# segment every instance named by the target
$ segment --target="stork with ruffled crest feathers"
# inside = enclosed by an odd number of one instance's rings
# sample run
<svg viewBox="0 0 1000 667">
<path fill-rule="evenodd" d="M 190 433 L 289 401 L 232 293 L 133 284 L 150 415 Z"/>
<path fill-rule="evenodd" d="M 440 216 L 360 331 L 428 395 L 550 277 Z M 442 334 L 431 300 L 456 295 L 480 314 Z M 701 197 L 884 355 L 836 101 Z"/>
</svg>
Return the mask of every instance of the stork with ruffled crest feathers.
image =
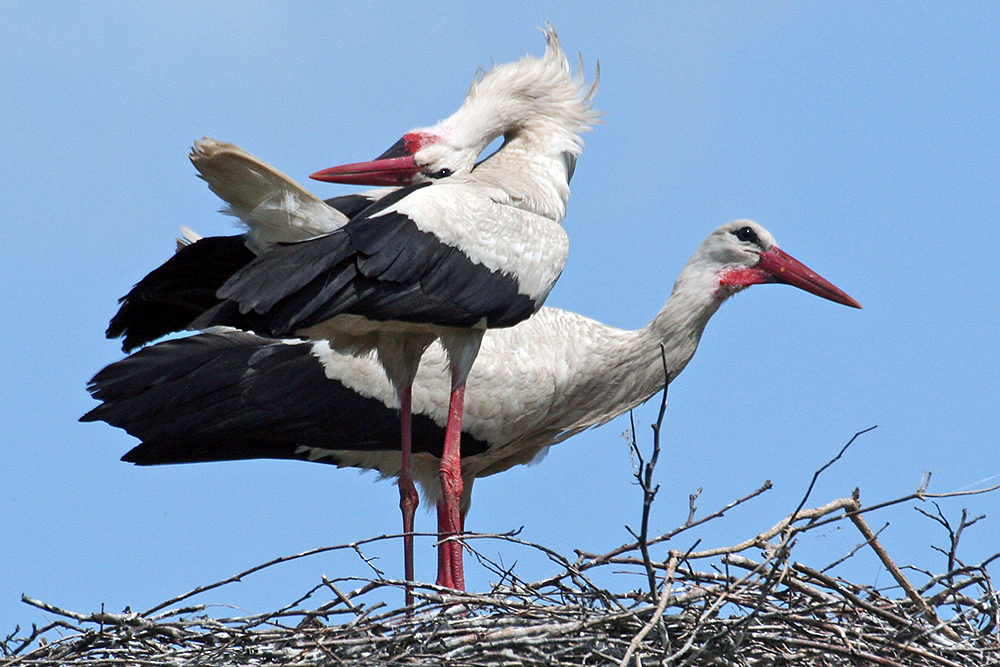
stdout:
<svg viewBox="0 0 1000 667">
<path fill-rule="evenodd" d="M 215 274 L 231 273 L 211 298 L 219 301 L 193 319 L 185 328 L 231 326 L 272 336 L 294 335 L 328 342 L 333 348 L 357 355 L 373 349 L 395 388 L 402 415 L 400 490 L 405 532 L 411 533 L 418 498 L 409 470 L 411 384 L 425 348 L 439 338 L 450 363 L 449 417 L 439 474 L 443 491 L 438 508 L 439 530 L 444 537 L 461 533 L 461 484 L 459 443 L 466 380 L 486 328 L 513 326 L 538 310 L 561 272 L 569 245 L 561 225 L 569 195 L 569 183 L 582 147 L 581 136 L 598 118 L 591 106 L 597 81 L 586 87 L 582 74 L 574 76 L 553 29 L 546 29 L 546 55 L 492 68 L 474 82 L 460 111 L 433 127 L 410 132 L 384 157 L 352 168 L 354 174 L 346 179 L 334 169 L 318 173 L 316 178 L 382 185 L 414 184 L 376 196 L 374 203 L 334 231 L 303 240 L 275 238 L 265 220 L 255 229 L 258 206 L 230 206 L 251 227 L 247 243 L 254 256 L 241 255 Z M 458 588 L 464 587 L 460 543 L 444 542 L 439 552 L 439 584 Z M 478 155 L 500 135 L 505 144 L 478 164 Z M 108 334 L 129 332 L 117 315 Z M 412 578 L 412 543 L 407 546 L 407 578 Z M 267 186 L 282 190 L 281 179 L 263 179 Z M 410 163 L 410 171 L 400 176 L 399 163 Z M 383 171 L 391 162 L 392 176 L 387 182 Z M 226 186 L 212 189 L 229 199 Z"/>
</svg>

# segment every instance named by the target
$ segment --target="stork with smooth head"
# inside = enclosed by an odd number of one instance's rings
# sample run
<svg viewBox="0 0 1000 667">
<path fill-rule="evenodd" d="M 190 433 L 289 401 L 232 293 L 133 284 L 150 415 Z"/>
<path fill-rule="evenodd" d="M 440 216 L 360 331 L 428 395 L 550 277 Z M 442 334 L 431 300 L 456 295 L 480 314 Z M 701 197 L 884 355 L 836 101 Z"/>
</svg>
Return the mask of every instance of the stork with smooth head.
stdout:
<svg viewBox="0 0 1000 667">
<path fill-rule="evenodd" d="M 104 368 L 90 383 L 90 392 L 103 403 L 83 417 L 84 422 L 102 420 L 142 440 L 122 460 L 145 465 L 260 458 L 294 459 L 376 470 L 387 478 L 401 475 L 401 439 L 393 417 L 397 402 L 394 387 L 372 355 L 354 356 L 333 350 L 328 343 L 272 339 L 241 332 L 203 334 L 160 343 Z M 584 430 L 606 422 L 649 399 L 665 385 L 661 347 L 673 381 L 693 357 L 708 320 L 730 296 L 756 283 L 786 283 L 842 305 L 861 308 L 852 298 L 780 249 L 771 234 L 754 222 L 736 221 L 718 228 L 704 240 L 680 274 L 665 305 L 649 324 L 637 330 L 622 330 L 571 312 L 545 307 L 533 317 L 508 329 L 488 329 L 470 374 L 461 441 L 463 492 L 461 503 L 463 517 L 469 506 L 473 481 L 534 460 L 540 452 Z M 448 356 L 437 342 L 428 348 L 413 383 L 413 475 L 429 498 L 436 501 L 444 495 L 438 468 L 447 421 Z"/>
</svg>

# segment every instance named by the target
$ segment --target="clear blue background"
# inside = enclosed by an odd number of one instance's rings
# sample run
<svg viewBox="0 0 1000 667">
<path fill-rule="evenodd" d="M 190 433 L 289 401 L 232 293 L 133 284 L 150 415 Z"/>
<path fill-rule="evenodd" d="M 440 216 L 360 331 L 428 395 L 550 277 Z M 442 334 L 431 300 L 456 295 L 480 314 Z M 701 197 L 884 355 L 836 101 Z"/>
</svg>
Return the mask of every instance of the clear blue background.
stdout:
<svg viewBox="0 0 1000 667">
<path fill-rule="evenodd" d="M 83 389 L 89 377 L 122 353 L 102 334 L 120 296 L 171 253 L 180 224 L 207 235 L 232 233 L 232 225 L 185 157 L 193 140 L 204 135 L 237 143 L 303 182 L 314 169 L 376 156 L 409 128 L 432 123 L 456 110 L 476 69 L 544 50 L 538 27 L 552 20 L 570 54 L 581 52 L 589 74 L 599 58 L 603 75 L 597 105 L 607 113 L 579 162 L 566 226 L 572 241 L 570 261 L 548 303 L 627 328 L 642 326 L 662 305 L 680 268 L 707 232 L 733 218 L 754 218 L 774 233 L 782 247 L 857 298 L 866 310 L 850 310 L 785 286 L 756 287 L 728 302 L 710 323 L 697 356 L 671 389 L 652 531 L 662 533 L 685 520 L 688 494 L 703 486 L 698 506 L 706 513 L 772 479 L 775 489 L 673 546 L 733 544 L 770 527 L 797 505 L 813 472 L 858 430 L 879 424 L 821 478 L 810 504 L 824 503 L 860 487 L 862 503 L 871 504 L 913 492 L 925 471 L 934 471 L 930 491 L 947 492 L 999 482 L 997 257 L 1000 252 L 1000 10 L 996 3 L 710 3 L 687 9 L 673 3 L 420 3 L 63 3 L 6 1 L 0 5 L 0 203 L 3 237 L 0 247 L 0 632 L 47 618 L 19 601 L 22 593 L 78 611 L 141 609 L 274 557 L 399 530 L 396 488 L 372 476 L 297 462 L 262 461 L 141 469 L 117 461 L 136 442 L 118 429 L 75 421 L 94 404 Z M 524 526 L 523 536 L 561 550 L 607 551 L 629 539 L 623 524 L 637 526 L 640 508 L 621 420 L 555 447 L 543 461 L 477 483 L 469 529 L 491 533 Z M 368 574 L 355 557 L 322 556 L 279 568 L 203 598 L 262 612 L 294 599 L 324 575 Z M 944 531 L 912 510 L 915 501 L 870 517 L 896 561 L 940 572 L 945 560 L 928 545 L 945 545 Z M 989 516 L 963 538 L 965 560 L 975 563 L 998 550 L 1000 493 L 942 502 L 953 521 L 963 507 Z M 833 561 L 862 539 L 842 524 L 803 537 L 796 557 L 818 567 Z M 542 560 L 504 544 L 480 546 L 532 580 L 552 571 Z M 877 561 L 865 550 L 837 571 L 859 583 L 890 583 Z M 402 572 L 397 543 L 370 550 L 391 577 Z M 435 553 L 428 538 L 418 541 L 418 575 L 433 579 Z M 493 577 L 469 560 L 469 584 L 483 591 Z M 640 439 L 648 445 L 653 404 L 638 411 Z M 311 183 L 321 197 L 346 193 L 344 186 Z M 433 515 L 419 513 L 418 529 L 434 530 Z"/>
</svg>

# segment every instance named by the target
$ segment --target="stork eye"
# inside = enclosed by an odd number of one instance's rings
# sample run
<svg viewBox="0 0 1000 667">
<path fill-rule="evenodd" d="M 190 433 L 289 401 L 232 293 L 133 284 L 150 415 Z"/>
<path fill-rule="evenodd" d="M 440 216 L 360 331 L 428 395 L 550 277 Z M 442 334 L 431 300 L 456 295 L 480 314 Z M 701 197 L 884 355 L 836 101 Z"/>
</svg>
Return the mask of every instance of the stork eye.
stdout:
<svg viewBox="0 0 1000 667">
<path fill-rule="evenodd" d="M 748 226 L 745 226 L 733 232 L 732 233 L 742 242 L 747 242 L 759 245 L 760 243 L 758 236 L 753 229 Z"/>
<path fill-rule="evenodd" d="M 427 175 L 432 179 L 439 179 L 446 178 L 450 176 L 454 173 L 452 169 L 445 168 L 433 173 Z"/>
</svg>

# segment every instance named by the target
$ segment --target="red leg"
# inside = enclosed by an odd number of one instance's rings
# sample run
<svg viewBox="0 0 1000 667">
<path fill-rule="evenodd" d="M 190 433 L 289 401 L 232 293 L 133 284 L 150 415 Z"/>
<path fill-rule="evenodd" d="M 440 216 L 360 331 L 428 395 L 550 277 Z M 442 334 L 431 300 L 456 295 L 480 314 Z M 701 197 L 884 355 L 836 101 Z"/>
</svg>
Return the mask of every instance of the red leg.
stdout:
<svg viewBox="0 0 1000 667">
<path fill-rule="evenodd" d="M 441 335 L 441 342 L 448 356 L 452 375 L 452 385 L 444 446 L 440 463 L 440 481 L 442 489 L 442 498 L 438 505 L 439 539 L 451 536 L 460 536 L 463 530 L 464 518 L 461 511 L 461 503 L 464 491 L 464 483 L 461 472 L 461 440 L 465 390 L 466 382 L 480 346 L 484 331 L 472 329 L 452 331 Z M 464 591 L 463 546 L 460 541 L 454 540 L 439 546 L 439 584 Z"/>
<path fill-rule="evenodd" d="M 400 506 L 402 513 L 404 539 L 404 573 L 407 584 L 405 590 L 405 600 L 407 607 L 413 604 L 413 594 L 410 584 L 414 579 L 414 565 L 413 561 L 414 547 L 413 536 L 415 511 L 419 503 L 419 496 L 413 483 L 411 468 L 412 439 L 411 434 L 411 386 L 407 385 L 405 389 L 399 392 L 399 396 L 401 408 L 401 471 L 398 483 L 400 494 Z"/>
<path fill-rule="evenodd" d="M 449 556 L 450 550 L 443 545 L 439 545 L 438 552 L 438 568 L 437 585 L 449 588 L 454 588 Z M 441 500 L 437 505 L 437 509 L 439 530 L 439 539 L 445 535 L 444 527 L 447 523 L 447 512 L 445 503 Z"/>
<path fill-rule="evenodd" d="M 443 499 L 439 509 L 439 538 L 460 534 L 462 530 L 462 519 L 460 505 L 464 488 L 464 484 L 461 474 L 461 455 L 460 448 L 462 415 L 464 406 L 465 383 L 463 381 L 452 389 L 443 455 L 440 464 L 440 477 L 443 495 Z M 441 561 L 441 551 L 444 551 L 444 560 L 451 575 L 451 587 L 460 590 L 464 590 L 464 580 L 462 544 L 454 540 L 439 547 L 439 565 Z"/>
</svg>

